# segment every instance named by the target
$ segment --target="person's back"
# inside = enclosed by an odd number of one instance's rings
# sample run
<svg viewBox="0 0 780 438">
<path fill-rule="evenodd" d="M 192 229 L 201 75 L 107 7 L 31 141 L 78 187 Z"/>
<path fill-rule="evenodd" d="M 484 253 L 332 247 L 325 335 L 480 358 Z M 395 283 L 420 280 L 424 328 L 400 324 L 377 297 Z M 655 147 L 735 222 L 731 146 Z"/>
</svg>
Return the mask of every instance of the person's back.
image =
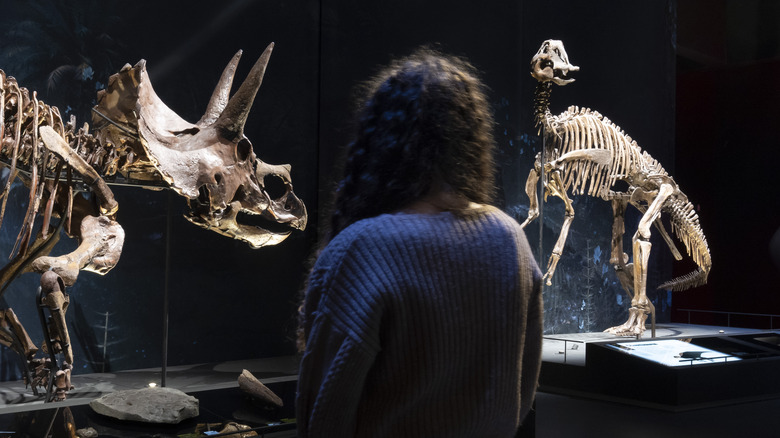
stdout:
<svg viewBox="0 0 780 438">
<path fill-rule="evenodd" d="M 315 385 L 309 385 L 312 357 L 304 357 L 300 386 L 313 389 L 308 404 L 313 408 L 305 419 L 309 436 L 410 437 L 512 437 L 531 404 L 539 358 L 540 302 L 536 292 L 541 277 L 532 259 L 528 245 L 516 222 L 494 208 L 486 207 L 467 212 L 464 218 L 452 213 L 424 214 L 397 213 L 359 221 L 340 234 L 322 256 L 314 272 L 314 283 L 326 285 L 327 295 L 320 297 L 310 336 L 322 336 L 320 330 L 327 328 L 332 342 L 335 326 L 343 339 L 325 344 L 340 351 L 308 353 L 333 355 L 333 363 L 343 362 L 350 372 L 332 372 Z M 354 349 L 343 349 L 344 343 L 354 344 Z"/>
<path fill-rule="evenodd" d="M 494 180 L 492 118 L 481 85 L 465 61 L 422 52 L 389 67 L 376 79 L 359 114 L 356 140 L 351 144 L 331 219 L 330 238 L 310 273 L 301 314 L 301 340 L 305 348 L 300 368 L 296 406 L 299 437 L 513 437 L 533 401 L 541 355 L 541 276 L 518 223 L 490 205 Z"/>
</svg>

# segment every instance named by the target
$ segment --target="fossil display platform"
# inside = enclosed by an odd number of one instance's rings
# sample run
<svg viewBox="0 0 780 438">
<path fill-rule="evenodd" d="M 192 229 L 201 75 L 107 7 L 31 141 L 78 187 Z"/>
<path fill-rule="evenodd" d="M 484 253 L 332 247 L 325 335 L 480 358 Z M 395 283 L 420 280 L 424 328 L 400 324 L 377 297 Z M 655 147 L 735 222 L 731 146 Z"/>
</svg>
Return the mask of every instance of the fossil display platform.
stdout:
<svg viewBox="0 0 780 438">
<path fill-rule="evenodd" d="M 117 420 L 97 414 L 88 406 L 89 402 L 103 395 L 116 391 L 146 387 L 151 383 L 160 383 L 161 372 L 160 368 L 72 376 L 75 389 L 68 393 L 68 399 L 62 402 L 43 403 L 43 396 L 37 397 L 24 388 L 23 382 L 0 382 L 0 438 L 43 436 L 50 423 L 55 427 L 70 418 L 77 429 L 90 427 L 96 430 L 100 437 L 175 437 L 193 432 L 198 424 L 210 423 L 214 429 L 220 424 L 232 421 L 252 427 L 263 437 L 295 437 L 294 398 L 297 381 L 298 358 L 293 356 L 271 358 L 169 367 L 166 374 L 166 386 L 183 391 L 199 399 L 200 415 L 175 425 L 155 425 Z M 243 369 L 248 370 L 283 400 L 284 407 L 279 408 L 265 407 L 240 390 L 237 380 Z"/>
<path fill-rule="evenodd" d="M 658 324 L 656 337 L 623 338 L 604 333 L 561 334 L 545 336 L 540 391 L 609 400 L 676 411 L 739 402 L 780 397 L 780 377 L 776 372 L 780 362 L 780 331 L 775 331 L 678 324 Z"/>
</svg>

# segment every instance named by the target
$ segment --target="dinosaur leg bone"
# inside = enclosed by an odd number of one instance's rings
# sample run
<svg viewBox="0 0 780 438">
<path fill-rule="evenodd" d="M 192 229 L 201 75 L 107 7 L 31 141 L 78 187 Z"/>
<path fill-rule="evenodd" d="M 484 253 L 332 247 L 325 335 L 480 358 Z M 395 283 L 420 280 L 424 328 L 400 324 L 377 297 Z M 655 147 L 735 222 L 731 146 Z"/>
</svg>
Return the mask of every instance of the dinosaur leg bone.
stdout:
<svg viewBox="0 0 780 438">
<path fill-rule="evenodd" d="M 544 276 L 547 286 L 551 285 L 551 279 L 555 271 L 556 267 L 561 255 L 569 232 L 570 226 L 574 218 L 574 210 L 571 199 L 567 195 L 565 191 L 563 182 L 561 181 L 560 174 L 557 169 L 550 172 L 551 180 L 547 187 L 553 195 L 562 199 L 565 205 L 565 218 L 560 233 L 548 262 L 547 271 Z"/>
<path fill-rule="evenodd" d="M 44 345 L 44 350 L 49 353 L 47 384 L 47 400 L 61 401 L 65 400 L 67 392 L 72 389 L 71 378 L 73 355 L 68 331 L 65 319 L 65 314 L 69 304 L 69 297 L 65 292 L 65 288 L 62 279 L 52 271 L 46 271 L 41 277 L 41 286 L 39 294 L 40 315 L 46 341 Z M 55 353 L 62 353 L 64 357 L 62 365 L 58 370 Z M 48 309 L 49 316 L 48 323 L 43 312 L 43 307 Z"/>
<path fill-rule="evenodd" d="M 32 378 L 30 362 L 38 352 L 38 348 L 34 345 L 27 332 L 12 309 L 0 309 L 0 344 L 12 349 L 23 359 L 25 376 L 24 377 L 26 383 L 31 384 Z M 37 387 L 33 384 L 32 388 L 35 395 L 38 395 Z"/>
<path fill-rule="evenodd" d="M 534 167 L 529 173 L 525 187 L 525 191 L 530 200 L 529 205 L 528 215 L 525 221 L 519 226 L 524 229 L 529 223 L 536 219 L 539 215 L 539 210 L 537 192 L 537 186 L 540 174 L 541 158 L 540 154 L 537 154 Z"/>
<path fill-rule="evenodd" d="M 659 233 L 669 248 L 675 260 L 682 260 L 683 256 L 682 255 L 677 248 L 672 238 L 666 230 L 659 216 L 654 222 L 654 224 Z M 646 212 L 646 208 L 637 203 L 632 205 L 644 214 Z"/>
<path fill-rule="evenodd" d="M 115 221 L 105 216 L 87 216 L 82 220 L 80 232 L 81 243 L 77 249 L 71 253 L 57 257 L 40 257 L 33 261 L 32 268 L 36 271 L 41 273 L 52 270 L 61 276 L 66 287 L 74 284 L 81 269 L 101 274 L 105 274 L 117 264 L 120 257 L 124 240 L 124 232 L 121 226 Z"/>
<path fill-rule="evenodd" d="M 621 197 L 612 199 L 613 217 L 611 252 L 610 262 L 613 266 L 620 283 L 630 299 L 633 299 L 634 294 L 633 289 L 633 264 L 628 264 L 628 256 L 623 250 L 623 239 L 625 232 L 625 213 L 627 205 L 627 199 Z"/>
<path fill-rule="evenodd" d="M 67 363 L 73 364 L 73 355 L 66 323 L 65 318 L 65 314 L 69 305 L 69 298 L 64 289 L 64 285 L 61 278 L 54 271 L 48 271 L 42 274 L 41 281 L 41 305 L 45 306 L 49 311 L 51 320 L 48 335 L 55 353 L 62 352 Z"/>
<path fill-rule="evenodd" d="M 59 157 L 81 175 L 97 196 L 101 213 L 100 217 L 86 216 L 81 224 L 81 245 L 72 253 L 58 257 L 40 257 L 33 262 L 32 266 L 38 273 L 53 270 L 61 276 L 66 286 L 74 284 L 81 269 L 104 274 L 114 267 L 119 260 L 124 239 L 124 232 L 119 224 L 112 219 L 119 208 L 108 185 L 90 165 L 72 149 L 62 136 L 49 126 L 41 126 L 39 132 L 46 148 Z"/>
<path fill-rule="evenodd" d="M 35 355 L 38 349 L 33 343 L 12 308 L 0 309 L 0 326 L 3 330 L 0 330 L 0 344 L 13 349 L 23 357 L 30 358 Z"/>
<path fill-rule="evenodd" d="M 654 324 L 655 318 L 655 309 L 646 294 L 648 261 L 652 245 L 650 241 L 650 231 L 653 224 L 659 217 L 663 205 L 676 188 L 672 184 L 661 184 L 650 205 L 640 221 L 637 231 L 633 237 L 634 275 L 634 294 L 629 311 L 629 320 L 621 326 L 608 329 L 611 333 L 623 336 L 640 336 L 645 330 L 645 321 L 648 314 L 652 314 L 653 330 L 652 336 L 655 336 Z"/>
</svg>

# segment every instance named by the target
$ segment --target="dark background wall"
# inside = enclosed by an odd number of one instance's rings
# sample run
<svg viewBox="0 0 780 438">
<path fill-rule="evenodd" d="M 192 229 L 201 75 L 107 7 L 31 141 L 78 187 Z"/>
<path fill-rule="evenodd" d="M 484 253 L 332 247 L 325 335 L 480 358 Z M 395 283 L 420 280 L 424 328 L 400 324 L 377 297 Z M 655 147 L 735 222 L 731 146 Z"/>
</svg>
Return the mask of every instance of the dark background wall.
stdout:
<svg viewBox="0 0 780 438">
<path fill-rule="evenodd" d="M 770 250 L 770 241 L 775 235 L 776 245 L 780 244 L 780 198 L 778 194 L 780 153 L 780 105 L 780 2 L 765 0 L 735 1 L 730 0 L 706 1 L 679 1 L 678 12 L 676 169 L 675 176 L 697 206 L 713 257 L 713 268 L 709 283 L 703 287 L 675 295 L 675 308 L 770 314 L 780 314 L 780 248 L 775 247 L 774 262 Z M 769 318 L 742 317 L 732 316 L 732 324 L 770 326 Z M 693 322 L 726 324 L 726 315 L 693 314 Z M 674 314 L 675 319 L 686 322 L 688 313 L 680 311 Z"/>
<path fill-rule="evenodd" d="M 557 114 L 572 104 L 594 108 L 617 123 L 668 169 L 701 210 L 702 222 L 716 260 L 710 288 L 673 296 L 705 308 L 741 309 L 742 302 L 729 301 L 735 288 L 749 289 L 729 278 L 747 278 L 776 290 L 777 271 L 766 263 L 749 278 L 741 259 L 758 253 L 733 244 L 750 239 L 758 215 L 777 228 L 777 198 L 761 190 L 777 180 L 765 155 L 725 147 L 718 155 L 695 153 L 687 145 L 708 151 L 712 142 L 691 133 L 707 124 L 722 130 L 736 119 L 724 116 L 720 105 L 745 108 L 743 96 L 769 103 L 766 88 L 754 89 L 743 79 L 728 101 L 716 101 L 696 120 L 687 119 L 674 109 L 702 100 L 675 88 L 678 58 L 675 43 L 698 21 L 685 14 L 709 8 L 671 0 L 640 2 L 510 1 L 460 2 L 446 1 L 268 0 L 128 2 L 85 0 L 77 2 L 9 0 L 3 3 L 0 67 L 31 89 L 48 90 L 40 96 L 48 102 L 82 115 L 91 107 L 95 89 L 123 64 L 145 58 L 154 88 L 165 102 L 187 120 L 198 120 L 224 65 L 239 48 L 245 51 L 235 82 L 239 83 L 269 41 L 277 45 L 245 130 L 259 158 L 272 164 L 291 163 L 295 190 L 309 208 L 310 226 L 280 245 L 258 250 L 194 227 L 181 218 L 185 202 L 172 194 L 123 188 L 115 189 L 127 238 L 119 266 L 103 278 L 85 272 L 70 292 L 74 303 L 69 317 L 77 337 L 77 371 L 99 371 L 105 361 L 111 370 L 160 366 L 162 339 L 162 304 L 166 271 L 169 276 L 170 310 L 169 363 L 173 365 L 294 354 L 295 311 L 309 258 L 316 245 L 318 224 L 324 223 L 342 149 L 348 141 L 354 87 L 392 59 L 429 43 L 446 52 L 467 57 L 483 73 L 497 122 L 495 133 L 499 148 L 501 207 L 523 221 L 529 202 L 522 188 L 540 146 L 532 121 L 531 106 L 535 82 L 528 73 L 529 61 L 545 38 L 563 39 L 572 62 L 581 67 L 576 83 L 554 90 L 551 109 Z M 545 290 L 548 332 L 598 331 L 625 319 L 626 302 L 608 263 L 611 210 L 603 200 L 576 198 L 577 216 L 553 286 Z M 533 223 L 526 231 L 544 267 L 562 218 L 562 203 L 550 200 L 541 227 Z M 5 302 L 22 315 L 36 342 L 40 339 L 31 298 L 38 277 L 27 273 L 4 295 Z M 656 243 L 651 261 L 650 290 L 671 275 L 672 262 L 662 243 Z M 49 73 L 64 65 L 93 68 L 93 78 L 48 85 Z M 0 248 L 6 252 L 17 231 L 11 219 L 0 231 Z M 650 291 L 658 309 L 668 318 L 671 299 L 669 293 Z M 1 378 L 14 377 L 14 359 L 3 350 Z M 708 95 L 720 95 L 722 82 L 710 81 L 709 88 L 684 87 Z M 708 173 L 700 160 L 703 155 L 729 173 Z M 747 216 L 756 211 L 753 221 L 727 222 L 737 211 Z M 752 144 L 770 144 L 773 137 L 766 128 Z M 743 26 L 727 20 L 723 14 L 723 35 Z M 765 127 L 775 120 L 755 108 Z M 639 216 L 628 218 L 629 239 Z M 19 188 L 14 199 L 23 206 L 24 188 Z M 725 185 L 741 196 L 723 197 Z M 693 68 L 690 84 L 701 84 Z M 166 246 L 170 248 L 170 267 L 165 265 Z M 108 335 L 104 361 L 103 336 Z M 680 137 L 689 132 L 696 141 Z M 680 68 L 680 83 L 687 80 Z"/>
</svg>

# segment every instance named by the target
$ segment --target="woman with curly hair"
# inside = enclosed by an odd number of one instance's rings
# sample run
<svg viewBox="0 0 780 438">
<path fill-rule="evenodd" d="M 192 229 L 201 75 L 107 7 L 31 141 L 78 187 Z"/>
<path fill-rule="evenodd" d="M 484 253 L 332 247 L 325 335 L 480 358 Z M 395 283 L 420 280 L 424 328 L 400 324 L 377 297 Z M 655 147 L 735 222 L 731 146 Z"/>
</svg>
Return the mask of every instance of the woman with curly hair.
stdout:
<svg viewBox="0 0 780 438">
<path fill-rule="evenodd" d="M 296 406 L 299 437 L 513 437 L 532 404 L 540 363 L 542 322 L 541 276 L 519 224 L 491 204 L 494 195 L 493 120 L 482 85 L 468 61 L 422 49 L 411 56 L 394 62 L 366 86 L 364 102 L 359 106 L 355 137 L 347 152 L 344 175 L 337 190 L 328 239 L 310 273 L 301 311 L 302 357 Z"/>
</svg>

